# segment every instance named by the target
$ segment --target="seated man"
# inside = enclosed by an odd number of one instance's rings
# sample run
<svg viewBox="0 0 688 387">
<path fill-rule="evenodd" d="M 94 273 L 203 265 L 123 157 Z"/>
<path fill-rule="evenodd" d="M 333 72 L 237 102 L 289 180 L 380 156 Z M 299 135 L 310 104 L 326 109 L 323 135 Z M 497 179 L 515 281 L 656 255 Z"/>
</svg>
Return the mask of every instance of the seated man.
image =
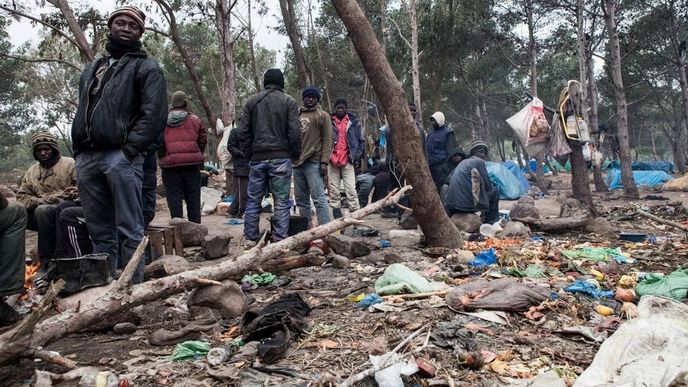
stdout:
<svg viewBox="0 0 688 387">
<path fill-rule="evenodd" d="M 458 213 L 470 213 L 481 212 L 482 222 L 493 224 L 499 219 L 499 189 L 492 185 L 485 164 L 485 160 L 488 153 L 488 147 L 484 142 L 478 141 L 473 144 L 469 151 L 470 157 L 459 164 L 454 170 L 449 178 L 449 187 L 443 199 L 445 208 L 449 216 Z"/>
<path fill-rule="evenodd" d="M 88 233 L 82 206 L 78 205 L 73 205 L 60 209 L 56 225 L 56 244 L 54 258 L 74 258 L 88 255 L 93 253 L 93 244 Z M 62 203 L 58 206 L 62 207 Z M 63 202 L 65 204 L 69 202 Z"/>
<path fill-rule="evenodd" d="M 28 220 L 28 228 L 38 232 L 38 253 L 41 264 L 44 268 L 53 256 L 55 246 L 56 220 L 58 209 L 57 204 L 66 199 L 71 199 L 76 196 L 75 177 L 75 161 L 71 158 L 60 155 L 56 138 L 52 133 L 45 131 L 39 131 L 32 136 L 33 156 L 38 162 L 29 168 L 22 180 L 17 196 L 17 202 L 27 210 Z"/>
<path fill-rule="evenodd" d="M 16 311 L 10 306 L 5 301 L 6 296 L 22 292 L 24 283 L 25 265 L 25 231 L 27 224 L 27 218 L 26 211 L 23 207 L 16 204 L 9 204 L 8 200 L 0 193 L 0 316 L 0 326 L 8 325 L 17 321 L 18 315 Z"/>
</svg>

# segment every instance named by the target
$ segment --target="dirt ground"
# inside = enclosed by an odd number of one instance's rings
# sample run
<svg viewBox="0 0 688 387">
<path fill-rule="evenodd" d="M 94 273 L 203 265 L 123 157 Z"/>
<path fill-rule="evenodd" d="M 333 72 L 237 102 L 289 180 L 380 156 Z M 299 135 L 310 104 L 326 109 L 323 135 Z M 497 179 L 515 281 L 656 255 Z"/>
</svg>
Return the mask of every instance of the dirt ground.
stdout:
<svg viewBox="0 0 688 387">
<path fill-rule="evenodd" d="M 145 305 L 136 313 L 140 318 L 136 332 L 122 335 L 109 331 L 87 332 L 71 335 L 51 344 L 47 348 L 75 361 L 80 365 L 110 370 L 133 386 L 316 385 L 341 380 L 370 367 L 369 355 L 388 352 L 415 331 L 430 323 L 430 335 L 422 334 L 405 349 L 406 353 L 426 345 L 415 354 L 435 367 L 433 375 L 424 379 L 417 375 L 405 377 L 406 385 L 432 386 L 472 386 L 505 385 L 529 379 L 546 370 L 553 370 L 569 384 L 590 364 L 600 344 L 590 340 L 573 340 L 555 332 L 573 326 L 587 326 L 610 335 L 625 319 L 621 316 L 602 317 L 594 311 L 595 300 L 561 290 L 577 278 L 590 278 L 573 269 L 559 253 L 576 245 L 619 247 L 636 259 L 634 263 L 621 265 L 621 273 L 611 271 L 599 281 L 603 289 L 614 289 L 621 274 L 635 272 L 669 272 L 686 263 L 686 236 L 666 226 L 628 215 L 638 206 L 644 206 L 659 216 L 681 222 L 688 218 L 686 193 L 642 191 L 641 196 L 661 195 L 670 199 L 627 201 L 618 193 L 594 194 L 597 210 L 619 230 L 645 233 L 670 240 L 670 244 L 629 243 L 577 231 L 556 235 L 539 234 L 545 238 L 491 239 L 480 242 L 466 242 L 464 248 L 478 253 L 490 247 L 496 247 L 499 263 L 487 269 L 462 268 L 464 275 L 452 276 L 461 268 L 444 257 L 429 257 L 421 246 L 375 248 L 370 255 L 352 259 L 346 268 L 336 268 L 331 265 L 301 268 L 278 274 L 290 281 L 282 286 L 260 286 L 245 292 L 252 308 L 260 308 L 285 293 L 299 293 L 311 307 L 306 334 L 293 340 L 287 353 L 275 363 L 267 365 L 251 358 L 230 360 L 219 367 L 211 369 L 203 356 L 193 360 L 174 362 L 169 359 L 175 346 L 156 347 L 148 344 L 147 335 L 159 328 L 176 329 L 187 323 L 186 293 Z M 547 268 L 545 278 L 523 278 L 523 282 L 548 286 L 557 297 L 555 301 L 545 301 L 537 311 L 506 313 L 506 321 L 494 322 L 450 310 L 443 296 L 392 302 L 389 311 L 371 311 L 353 306 L 346 296 L 356 292 L 373 293 L 375 282 L 392 262 L 402 262 L 428 279 L 456 286 L 476 279 L 509 277 L 509 269 L 523 269 L 532 264 Z M 59 367 L 23 358 L 0 374 L 7 377 L 1 384 L 5 386 L 28 386 L 35 368 L 64 373 Z M 566 196 L 568 175 L 555 177 L 554 191 L 535 202 L 542 217 L 558 217 L 561 199 Z M 230 258 L 238 249 L 244 225 L 227 225 L 224 215 L 208 215 L 202 221 L 212 234 L 229 234 L 231 238 Z M 241 318 L 221 321 L 214 329 L 201 333 L 201 340 L 209 342 L 212 347 L 227 347 L 235 336 Z M 365 219 L 365 225 L 380 230 L 378 237 L 359 238 L 374 246 L 380 246 L 379 239 L 389 239 L 389 231 L 400 228 L 396 219 L 383 218 L 376 214 Z M 437 339 L 440 325 L 456 322 L 452 346 Z M 479 353 L 486 365 L 469 368 L 465 352 Z M 165 224 L 169 219 L 166 207 L 161 205 L 153 224 Z M 27 252 L 35 247 L 35 233 L 28 232 Z M 499 208 L 510 209 L 515 202 L 502 201 Z M 192 262 L 193 267 L 212 264 L 217 261 Z M 371 378 L 356 385 L 375 385 Z"/>
</svg>

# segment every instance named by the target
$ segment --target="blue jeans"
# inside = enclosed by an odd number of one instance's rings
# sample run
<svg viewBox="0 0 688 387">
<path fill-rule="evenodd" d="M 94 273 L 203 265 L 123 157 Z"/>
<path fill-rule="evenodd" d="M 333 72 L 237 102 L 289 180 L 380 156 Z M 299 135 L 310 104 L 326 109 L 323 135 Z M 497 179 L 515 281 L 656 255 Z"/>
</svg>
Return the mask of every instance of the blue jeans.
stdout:
<svg viewBox="0 0 688 387">
<path fill-rule="evenodd" d="M 315 206 L 319 225 L 323 225 L 330 222 L 330 217 L 329 208 L 325 194 L 323 180 L 320 174 L 320 166 L 318 162 L 306 161 L 301 165 L 293 169 L 296 203 L 299 209 L 300 215 L 307 218 L 310 225 L 311 211 L 311 198 Z"/>
<path fill-rule="evenodd" d="M 144 235 L 144 221 L 142 207 L 142 188 L 144 155 L 138 154 L 130 163 L 120 150 L 86 151 L 77 155 L 76 164 L 78 186 L 88 230 L 94 245 L 94 254 L 107 254 L 111 273 L 114 278 L 118 267 L 126 266 Z M 143 272 L 144 260 L 141 260 L 133 277 L 133 283 L 143 282 Z"/>
<path fill-rule="evenodd" d="M 289 195 L 292 172 L 292 159 L 275 159 L 270 160 L 251 161 L 248 188 L 248 199 L 244 217 L 244 236 L 246 240 L 255 241 L 260 240 L 259 225 L 262 208 L 261 203 L 268 186 L 270 187 L 274 203 L 273 215 L 271 220 L 272 236 L 272 241 L 278 241 L 287 238 L 290 204 Z"/>
</svg>

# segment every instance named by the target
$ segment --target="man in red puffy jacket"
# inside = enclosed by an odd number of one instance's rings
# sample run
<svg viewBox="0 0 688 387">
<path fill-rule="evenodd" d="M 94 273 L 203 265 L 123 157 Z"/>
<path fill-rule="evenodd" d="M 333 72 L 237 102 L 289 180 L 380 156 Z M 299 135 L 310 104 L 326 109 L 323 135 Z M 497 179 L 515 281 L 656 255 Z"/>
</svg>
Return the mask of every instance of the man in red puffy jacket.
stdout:
<svg viewBox="0 0 688 387">
<path fill-rule="evenodd" d="M 174 91 L 171 100 L 171 109 L 168 114 L 167 126 L 164 131 L 164 138 L 163 145 L 159 152 L 163 184 L 165 188 L 168 207 L 172 218 L 183 218 L 182 200 L 186 201 L 188 220 L 197 223 L 201 223 L 200 189 L 201 185 L 200 169 L 204 161 L 204 153 L 207 142 L 207 131 L 198 117 L 187 110 L 187 95 L 182 91 Z"/>
</svg>

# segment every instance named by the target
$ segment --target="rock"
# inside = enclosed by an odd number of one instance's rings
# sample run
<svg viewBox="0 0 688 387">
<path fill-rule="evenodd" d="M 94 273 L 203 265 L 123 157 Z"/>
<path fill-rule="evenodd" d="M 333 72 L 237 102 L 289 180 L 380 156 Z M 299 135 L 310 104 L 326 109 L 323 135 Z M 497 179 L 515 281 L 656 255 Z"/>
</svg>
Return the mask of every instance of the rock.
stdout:
<svg viewBox="0 0 688 387">
<path fill-rule="evenodd" d="M 159 278 L 179 273 L 190 269 L 190 265 L 185 258 L 175 255 L 163 255 L 163 256 L 147 265 L 144 269 L 144 279 Z"/>
<path fill-rule="evenodd" d="M 400 227 L 404 228 L 402 229 L 414 230 L 418 228 L 418 223 L 413 213 L 409 211 L 404 211 L 399 222 Z"/>
<path fill-rule="evenodd" d="M 200 224 L 194 223 L 184 219 L 180 218 L 172 218 L 169 223 L 170 226 L 181 225 L 182 240 L 184 247 L 193 246 L 200 246 L 203 244 L 205 236 L 208 235 L 208 230 L 207 226 Z"/>
<path fill-rule="evenodd" d="M 344 256 L 350 259 L 363 256 L 370 254 L 371 250 L 369 246 L 364 242 L 355 240 L 348 236 L 340 234 L 330 234 L 324 238 L 326 244 L 336 253 Z"/>
<path fill-rule="evenodd" d="M 205 259 L 215 259 L 226 256 L 229 253 L 230 237 L 228 234 L 216 234 L 214 235 L 208 235 L 204 238 L 204 242 L 203 244 L 205 252 Z"/>
<path fill-rule="evenodd" d="M 498 233 L 498 236 L 503 238 L 510 237 L 530 237 L 531 233 L 530 228 L 521 222 L 515 221 L 510 221 L 504 226 L 502 231 Z"/>
<path fill-rule="evenodd" d="M 211 285 L 195 289 L 189 295 L 187 302 L 187 307 L 207 307 L 218 310 L 224 318 L 233 318 L 243 314 L 247 306 L 247 301 L 239 285 L 235 282 L 231 280 L 222 281 L 222 286 Z"/>
<path fill-rule="evenodd" d="M 583 206 L 580 201 L 574 198 L 567 198 L 562 201 L 560 212 L 560 217 L 570 217 L 585 214 L 587 213 L 587 210 L 583 208 Z"/>
<path fill-rule="evenodd" d="M 584 230 L 587 232 L 597 234 L 602 236 L 606 238 L 614 239 L 618 239 L 618 230 L 606 219 L 602 217 L 596 217 L 591 222 L 586 225 Z"/>
<path fill-rule="evenodd" d="M 404 262 L 403 258 L 400 255 L 393 251 L 386 251 L 383 257 L 384 262 L 388 264 L 400 263 Z"/>
<path fill-rule="evenodd" d="M 421 240 L 421 234 L 414 230 L 390 230 L 389 235 L 390 244 L 395 247 L 410 246 L 415 246 L 419 244 Z"/>
<path fill-rule="evenodd" d="M 130 334 L 134 333 L 137 329 L 136 325 L 130 322 L 122 322 L 124 323 L 120 323 L 116 324 L 113 328 L 113 331 L 118 334 Z"/>
<path fill-rule="evenodd" d="M 540 219 L 540 215 L 539 212 L 535 206 L 535 202 L 533 198 L 529 196 L 522 196 L 511 209 L 509 214 L 512 219 L 522 219 L 529 218 Z"/>
<path fill-rule="evenodd" d="M 518 199 L 516 203 L 519 204 L 532 205 L 534 206 L 535 205 L 535 201 L 533 197 L 527 196 L 522 196 L 522 197 Z M 534 189 L 538 191 L 539 193 L 539 189 L 537 187 L 533 186 L 532 185 L 531 190 Z"/>
<path fill-rule="evenodd" d="M 344 269 L 350 266 L 350 261 L 348 258 L 338 254 L 335 254 L 333 258 L 332 264 L 333 268 L 338 269 Z"/>
<path fill-rule="evenodd" d="M 482 223 L 480 216 L 476 214 L 472 213 L 459 213 L 452 215 L 450 219 L 455 226 L 461 231 L 470 233 L 474 233 L 478 231 Z"/>
<path fill-rule="evenodd" d="M 461 264 L 466 264 L 471 261 L 475 258 L 473 252 L 466 250 L 456 250 L 447 256 L 448 262 L 454 265 Z"/>
<path fill-rule="evenodd" d="M 540 188 L 535 185 L 531 185 L 529 189 L 527 194 L 529 195 L 528 197 L 532 198 L 539 197 L 542 191 L 541 192 Z"/>
</svg>

